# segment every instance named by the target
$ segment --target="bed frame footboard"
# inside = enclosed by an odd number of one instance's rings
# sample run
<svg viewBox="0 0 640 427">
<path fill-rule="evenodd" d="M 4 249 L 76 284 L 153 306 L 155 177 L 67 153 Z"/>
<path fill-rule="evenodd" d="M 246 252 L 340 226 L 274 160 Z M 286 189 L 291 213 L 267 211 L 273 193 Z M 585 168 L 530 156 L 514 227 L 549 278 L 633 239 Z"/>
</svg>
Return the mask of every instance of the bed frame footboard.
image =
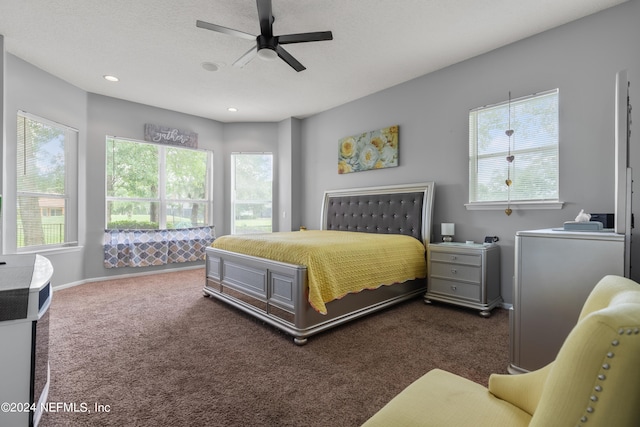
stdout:
<svg viewBox="0 0 640 427">
<path fill-rule="evenodd" d="M 347 295 L 341 299 L 327 303 L 328 315 L 323 315 L 314 310 L 308 302 L 307 272 L 305 266 L 283 263 L 212 248 L 206 248 L 206 283 L 204 289 L 205 295 L 219 299 L 293 336 L 295 344 L 304 345 L 307 341 L 308 337 L 344 323 L 406 300 L 423 295 L 426 291 L 426 279 L 421 279 Z"/>
</svg>

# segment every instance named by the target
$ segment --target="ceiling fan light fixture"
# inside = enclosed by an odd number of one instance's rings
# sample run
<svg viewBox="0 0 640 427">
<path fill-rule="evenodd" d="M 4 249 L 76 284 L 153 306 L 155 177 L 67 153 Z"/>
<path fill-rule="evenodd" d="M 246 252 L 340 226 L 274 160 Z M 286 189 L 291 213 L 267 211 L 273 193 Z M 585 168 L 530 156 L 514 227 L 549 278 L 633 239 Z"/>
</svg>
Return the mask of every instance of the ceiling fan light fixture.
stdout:
<svg viewBox="0 0 640 427">
<path fill-rule="evenodd" d="M 276 51 L 270 48 L 261 48 L 258 52 L 257 54 L 260 59 L 268 61 L 272 61 L 278 57 L 278 55 Z"/>
<path fill-rule="evenodd" d="M 314 32 L 278 35 L 274 35 L 273 28 L 274 18 L 272 12 L 272 0 L 257 0 L 258 18 L 260 26 L 260 34 L 256 35 L 214 24 L 198 20 L 195 22 L 197 27 L 249 40 L 255 40 L 256 46 L 252 48 L 232 64 L 237 67 L 242 67 L 257 56 L 261 59 L 271 61 L 278 57 L 298 72 L 305 70 L 306 68 L 286 50 L 281 46 L 289 44 L 332 40 L 333 36 L 331 31 Z"/>
<path fill-rule="evenodd" d="M 204 70 L 213 72 L 217 71 L 221 68 L 221 64 L 220 64 L 213 62 L 202 62 L 201 65 Z"/>
</svg>

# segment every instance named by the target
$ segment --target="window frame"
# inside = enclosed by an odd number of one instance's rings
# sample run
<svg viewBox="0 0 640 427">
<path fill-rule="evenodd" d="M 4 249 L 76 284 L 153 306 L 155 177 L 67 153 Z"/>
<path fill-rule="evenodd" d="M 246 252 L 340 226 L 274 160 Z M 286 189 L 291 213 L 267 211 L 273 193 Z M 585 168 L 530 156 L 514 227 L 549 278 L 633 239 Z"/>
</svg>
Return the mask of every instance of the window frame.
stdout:
<svg viewBox="0 0 640 427">
<path fill-rule="evenodd" d="M 273 204 L 274 200 L 274 154 L 271 152 L 232 152 L 230 156 L 230 176 L 231 180 L 230 197 L 230 230 L 231 234 L 250 234 L 248 233 L 238 233 L 236 227 L 236 205 L 238 201 L 236 197 L 236 164 L 235 162 L 236 156 L 243 156 L 256 155 L 265 156 L 267 155 L 271 157 L 271 200 L 269 200 L 272 206 L 270 221 L 271 219 L 270 232 L 273 232 L 274 226 Z M 244 202 L 267 202 L 267 200 L 244 200 Z"/>
<path fill-rule="evenodd" d="M 105 229 L 108 229 L 108 210 L 109 202 L 123 202 L 158 203 L 158 229 L 163 230 L 171 230 L 180 228 L 167 229 L 167 208 L 170 203 L 201 203 L 206 205 L 205 224 L 193 226 L 193 228 L 204 226 L 213 226 L 213 170 L 214 164 L 213 160 L 214 152 L 210 150 L 178 146 L 170 144 L 160 144 L 152 142 L 106 135 L 105 140 L 105 202 L 104 221 Z M 109 196 L 108 183 L 108 165 L 109 157 L 107 151 L 109 148 L 109 140 L 148 145 L 157 149 L 158 155 L 158 188 L 157 197 L 121 197 Z M 166 161 L 167 151 L 171 149 L 176 149 L 201 152 L 206 154 L 205 193 L 205 199 L 174 199 L 168 198 L 166 193 L 167 175 L 167 166 Z"/>
<path fill-rule="evenodd" d="M 560 164 L 559 149 L 560 139 L 558 130 L 555 141 L 556 161 L 556 175 L 557 185 L 555 198 L 539 198 L 507 200 L 488 200 L 478 201 L 476 196 L 478 187 L 478 159 L 483 158 L 498 158 L 505 154 L 501 152 L 485 155 L 478 155 L 478 133 L 477 121 L 478 113 L 501 107 L 525 102 L 529 100 L 535 100 L 555 94 L 557 105 L 557 112 L 556 125 L 559 126 L 559 89 L 557 88 L 476 108 L 469 111 L 469 166 L 468 203 L 464 206 L 469 210 L 499 210 L 508 207 L 514 210 L 541 209 L 561 209 L 564 203 L 560 199 Z M 530 148 L 523 151 L 536 152 L 548 151 L 548 146 L 544 147 L 540 146 L 532 149 Z M 516 135 L 519 131 L 512 125 Z M 519 150 L 513 149 L 515 154 Z M 506 132 L 508 126 L 504 126 Z M 508 177 L 505 172 L 505 179 Z"/>
<path fill-rule="evenodd" d="M 64 146 L 64 194 L 58 194 L 45 193 L 34 191 L 20 191 L 18 187 L 18 175 L 20 166 L 18 156 L 18 151 L 16 148 L 15 168 L 16 178 L 14 183 L 15 193 L 15 240 L 9 244 L 8 250 L 14 249 L 16 253 L 31 253 L 78 246 L 79 225 L 78 178 L 79 167 L 78 160 L 79 136 L 79 130 L 69 126 L 19 109 L 16 115 L 16 146 L 20 144 L 18 124 L 20 118 L 40 123 L 44 125 L 61 131 L 65 133 Z M 62 242 L 57 243 L 23 246 L 19 246 L 18 241 L 19 237 L 19 212 L 18 201 L 21 196 L 64 200 L 64 233 Z M 39 213 L 42 215 L 42 208 Z"/>
</svg>

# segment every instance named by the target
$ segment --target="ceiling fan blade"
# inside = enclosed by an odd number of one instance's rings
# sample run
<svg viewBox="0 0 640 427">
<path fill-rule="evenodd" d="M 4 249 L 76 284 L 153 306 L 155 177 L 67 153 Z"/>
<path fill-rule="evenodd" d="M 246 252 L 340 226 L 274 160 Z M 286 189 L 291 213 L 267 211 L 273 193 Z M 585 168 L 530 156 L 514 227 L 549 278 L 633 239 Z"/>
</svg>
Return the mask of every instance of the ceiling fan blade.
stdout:
<svg viewBox="0 0 640 427">
<path fill-rule="evenodd" d="M 198 20 L 196 22 L 196 26 L 200 28 L 207 29 L 213 31 L 222 33 L 233 36 L 255 41 L 257 36 L 237 30 L 214 24 Z"/>
<path fill-rule="evenodd" d="M 231 65 L 238 67 L 243 67 L 253 59 L 257 54 L 258 50 L 257 51 L 257 46 L 254 46 L 250 49 Z"/>
<path fill-rule="evenodd" d="M 278 42 L 280 44 L 287 44 L 318 41 L 333 40 L 332 31 L 325 31 L 323 32 L 315 32 L 283 35 L 277 36 Z"/>
<path fill-rule="evenodd" d="M 258 12 L 261 34 L 266 37 L 269 38 L 273 37 L 272 24 L 273 24 L 272 5 L 271 0 L 256 0 Z"/>
<path fill-rule="evenodd" d="M 277 55 L 298 72 L 305 70 L 306 68 L 282 47 L 278 45 L 276 48 Z"/>
</svg>

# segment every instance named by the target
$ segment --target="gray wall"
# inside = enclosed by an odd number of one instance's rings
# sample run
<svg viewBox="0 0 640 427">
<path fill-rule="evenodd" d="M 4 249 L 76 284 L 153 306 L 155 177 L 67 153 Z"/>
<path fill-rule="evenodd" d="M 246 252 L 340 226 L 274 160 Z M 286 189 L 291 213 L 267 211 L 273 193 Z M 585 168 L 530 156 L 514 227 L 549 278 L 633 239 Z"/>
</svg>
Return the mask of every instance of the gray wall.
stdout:
<svg viewBox="0 0 640 427">
<path fill-rule="evenodd" d="M 5 55 L 4 96 L 6 137 L 2 160 L 3 191 L 9 191 L 16 174 L 11 160 L 15 154 L 15 111 L 21 109 L 79 129 L 80 187 L 80 248 L 48 254 L 55 266 L 54 286 L 113 275 L 155 271 L 159 269 L 105 269 L 102 265 L 102 243 L 104 224 L 104 135 L 142 139 L 144 122 L 193 130 L 199 134 L 200 146 L 214 151 L 215 172 L 214 181 L 215 198 L 214 219 L 218 236 L 230 230 L 230 153 L 234 151 L 266 151 L 274 153 L 274 230 L 296 229 L 301 225 L 318 229 L 323 190 L 425 181 L 436 181 L 434 226 L 437 241 L 440 222 L 456 222 L 456 240 L 480 240 L 486 235 L 500 236 L 502 293 L 507 303 L 512 301 L 514 234 L 519 230 L 554 227 L 574 218 L 580 209 L 593 212 L 612 212 L 614 208 L 613 108 L 615 72 L 627 68 L 632 85 L 632 103 L 640 104 L 640 56 L 636 50 L 640 35 L 640 0 L 634 0 L 616 7 L 305 119 L 288 119 L 278 123 L 223 123 L 85 92 L 9 54 Z M 515 97 L 558 87 L 560 92 L 560 198 L 566 203 L 562 210 L 515 211 L 509 218 L 501 211 L 469 211 L 463 206 L 468 200 L 468 110 L 506 99 L 510 90 Z M 340 137 L 396 124 L 400 125 L 400 166 L 392 169 L 337 175 L 337 144 Z M 637 150 L 640 131 L 632 132 L 631 159 L 636 174 L 640 174 L 640 155 Z M 16 237 L 5 235 L 8 229 L 11 194 L 4 194 L 3 239 Z M 634 264 L 640 274 L 640 249 L 633 249 Z"/>
<path fill-rule="evenodd" d="M 301 207 L 299 201 L 302 189 L 301 176 L 300 138 L 301 122 L 299 119 L 290 118 L 279 123 L 278 134 L 279 138 L 278 151 L 278 160 L 280 167 L 278 168 L 277 181 L 279 197 L 279 203 L 274 210 L 274 220 L 276 216 L 279 226 L 276 230 L 283 231 L 290 231 L 299 229 L 301 222 Z"/>
<path fill-rule="evenodd" d="M 5 87 L 6 57 L 6 53 L 4 40 L 4 36 L 0 34 L 0 253 L 3 253 L 3 235 L 2 206 L 1 207 L 3 191 L 4 189 L 3 184 L 5 180 L 5 169 L 3 165 L 4 163 L 4 147 L 6 139 L 5 120 Z"/>
<path fill-rule="evenodd" d="M 6 131 L 2 162 L 5 179 L 3 183 L 3 219 L 2 234 L 3 242 L 16 242 L 15 227 L 7 227 L 6 224 L 16 224 L 16 195 L 14 182 L 16 181 L 16 138 L 17 132 L 16 111 L 22 110 L 65 125 L 78 129 L 78 159 L 79 177 L 84 176 L 86 170 L 87 110 L 87 93 L 51 75 L 12 55 L 6 54 L 5 93 L 5 123 Z M 79 281 L 84 275 L 84 251 L 86 224 L 86 181 L 79 178 L 79 220 L 78 247 L 60 250 L 47 255 L 55 266 L 54 275 L 51 280 L 54 285 Z M 8 245 L 3 245 L 2 252 L 6 253 Z"/>
<path fill-rule="evenodd" d="M 198 133 L 198 147 L 214 151 L 214 174 L 213 178 L 214 194 L 224 194 L 224 154 L 223 127 L 221 123 L 202 118 L 94 94 L 89 94 L 88 98 L 86 162 L 87 160 L 86 181 L 89 185 L 86 192 L 87 208 L 86 220 L 87 224 L 85 252 L 85 270 L 83 278 L 87 279 L 188 266 L 191 263 L 158 267 L 105 269 L 102 261 L 104 257 L 103 244 L 105 221 L 105 143 L 106 135 L 140 140 L 144 140 L 144 124 L 148 123 L 188 130 Z M 214 203 L 214 226 L 223 228 L 224 203 Z"/>
<path fill-rule="evenodd" d="M 485 235 L 499 235 L 501 250 L 501 286 L 504 299 L 511 303 L 514 268 L 514 241 L 517 230 L 557 227 L 574 218 L 581 209 L 590 212 L 614 212 L 614 92 L 616 71 L 627 68 L 632 85 L 632 103 L 640 104 L 640 58 L 636 45 L 640 37 L 640 1 L 633 1 L 435 72 L 304 120 L 302 128 L 302 161 L 304 172 L 303 219 L 307 227 L 318 227 L 322 191 L 329 189 L 428 181 L 435 181 L 434 226 L 435 240 L 439 240 L 439 223 L 456 222 L 456 241 L 482 240 Z M 468 201 L 468 113 L 471 108 L 506 100 L 509 91 L 516 97 L 554 88 L 560 89 L 560 199 L 565 202 L 564 209 L 515 211 L 508 218 L 503 211 L 469 211 L 464 206 Z M 338 138 L 382 127 L 399 124 L 399 168 L 337 175 Z M 636 150 L 640 132 L 632 132 L 631 157 L 636 171 L 640 174 L 640 156 Z"/>
</svg>

